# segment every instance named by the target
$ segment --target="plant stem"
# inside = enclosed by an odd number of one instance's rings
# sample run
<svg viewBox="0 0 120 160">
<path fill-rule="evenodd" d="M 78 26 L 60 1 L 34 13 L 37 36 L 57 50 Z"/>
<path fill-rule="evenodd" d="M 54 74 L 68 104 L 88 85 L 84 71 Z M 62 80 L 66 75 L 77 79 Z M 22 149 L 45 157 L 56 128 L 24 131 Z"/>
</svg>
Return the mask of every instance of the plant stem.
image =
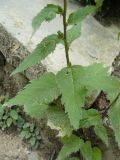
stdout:
<svg viewBox="0 0 120 160">
<path fill-rule="evenodd" d="M 113 101 L 109 106 L 108 108 L 109 108 L 115 104 L 119 98 L 120 96 L 120 91 Z"/>
<path fill-rule="evenodd" d="M 118 100 L 120 96 L 120 91 L 115 98 L 109 105 L 105 112 L 106 115 L 108 111 L 113 105 L 114 107 L 114 105 Z"/>
<path fill-rule="evenodd" d="M 66 20 L 67 12 L 67 0 L 64 0 L 64 9 L 63 18 L 64 32 L 64 38 L 65 52 L 66 56 L 67 66 L 70 67 L 71 65 L 69 58 L 69 48 L 67 40 L 67 24 Z"/>
</svg>

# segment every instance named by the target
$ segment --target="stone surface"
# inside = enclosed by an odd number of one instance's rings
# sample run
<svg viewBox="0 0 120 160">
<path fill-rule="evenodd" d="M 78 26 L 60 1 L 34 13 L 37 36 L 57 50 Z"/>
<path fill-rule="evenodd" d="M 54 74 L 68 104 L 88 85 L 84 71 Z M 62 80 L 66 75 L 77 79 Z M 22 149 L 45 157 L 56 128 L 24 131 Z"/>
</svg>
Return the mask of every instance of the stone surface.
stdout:
<svg viewBox="0 0 120 160">
<path fill-rule="evenodd" d="M 25 148 L 23 147 L 21 139 L 13 133 L 11 134 L 10 132 L 9 135 L 4 133 L 5 132 L 0 131 L 0 160 L 28 160 L 27 155 L 25 151 Z"/>
<path fill-rule="evenodd" d="M 31 22 L 33 17 L 48 3 L 62 4 L 62 1 L 58 0 L 45 0 L 47 1 L 39 0 L 20 0 L 22 1 L 16 0 L 1 0 L 0 4 L 0 22 L 6 27 L 8 31 L 27 47 L 29 51 L 32 51 L 35 47 L 38 42 L 42 40 L 43 37 L 47 35 L 55 32 L 59 29 L 62 30 L 62 19 L 58 17 L 58 18 L 49 23 L 46 24 L 44 23 L 36 34 L 32 39 L 33 40 L 29 41 L 32 31 Z M 105 65 L 110 66 L 114 58 L 115 58 L 119 51 L 119 43 L 117 40 L 116 29 L 114 26 L 107 28 L 103 26 L 92 17 L 90 16 L 91 17 L 87 17 L 82 26 L 82 33 L 81 38 L 80 38 L 73 43 L 70 49 L 70 58 L 73 64 L 76 64 L 87 65 L 94 62 L 103 62 Z M 54 53 L 49 56 L 46 59 L 43 63 L 47 68 L 48 70 L 56 72 L 66 65 L 63 46 L 59 45 L 56 49 Z M 76 9 L 78 8 L 78 6 L 74 4 L 69 4 L 68 11 L 71 12 Z"/>
</svg>

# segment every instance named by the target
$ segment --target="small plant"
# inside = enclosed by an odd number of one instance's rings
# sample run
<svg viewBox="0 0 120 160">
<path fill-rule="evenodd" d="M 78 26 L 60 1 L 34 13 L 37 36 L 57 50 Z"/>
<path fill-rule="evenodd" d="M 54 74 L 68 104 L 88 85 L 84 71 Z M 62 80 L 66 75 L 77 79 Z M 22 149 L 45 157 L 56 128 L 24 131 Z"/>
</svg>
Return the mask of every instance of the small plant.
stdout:
<svg viewBox="0 0 120 160">
<path fill-rule="evenodd" d="M 90 5 L 80 9 L 69 15 L 69 17 L 67 20 L 67 0 L 63 0 L 64 4 L 64 9 L 60 6 L 52 4 L 48 4 L 33 20 L 32 24 L 33 30 L 32 37 L 44 21 L 50 21 L 55 18 L 57 14 L 63 16 L 63 27 L 64 29 L 63 34 L 60 30 L 58 33 L 50 35 L 44 38 L 41 43 L 38 44 L 33 53 L 28 56 L 11 75 L 20 72 L 34 65 L 38 62 L 42 60 L 55 50 L 56 46 L 60 43 L 64 45 L 66 58 L 66 63 L 67 67 L 64 68 L 56 74 L 49 72 L 45 73 L 41 76 L 36 79 L 31 81 L 23 90 L 19 92 L 17 96 L 5 104 L 4 105 L 12 106 L 17 105 L 24 105 L 24 111 L 31 116 L 37 118 L 48 117 L 48 124 L 51 128 L 59 131 L 58 137 L 60 135 L 63 146 L 58 156 L 57 160 L 78 160 L 80 157 L 74 157 L 72 153 L 80 152 L 85 160 L 101 160 L 102 155 L 99 146 L 94 146 L 91 141 L 85 138 L 80 137 L 75 134 L 80 129 L 84 130 L 87 128 L 92 127 L 96 135 L 108 146 L 108 138 L 106 129 L 103 122 L 101 113 L 97 110 L 90 107 L 85 108 L 87 97 L 91 97 L 93 92 L 98 91 L 96 92 L 104 91 L 107 95 L 108 100 L 109 98 L 110 104 L 106 111 L 115 134 L 116 140 L 120 148 L 120 131 L 119 127 L 120 117 L 119 115 L 120 111 L 119 103 L 120 87 L 120 81 L 116 78 L 108 74 L 108 68 L 104 68 L 101 64 L 93 64 L 89 66 L 85 67 L 78 65 L 72 65 L 69 56 L 69 49 L 72 42 L 80 36 L 81 32 L 81 22 L 85 19 L 88 14 L 93 14 L 101 7 L 103 0 L 96 0 L 96 6 L 92 6 Z M 29 137 L 30 129 L 32 127 L 28 124 L 22 127 L 21 136 L 26 139 Z M 33 137 L 30 143 L 34 144 L 35 140 Z M 61 103 L 55 103 L 58 99 Z"/>
<path fill-rule="evenodd" d="M 36 127 L 34 123 L 27 123 L 29 122 L 25 123 L 24 124 L 21 128 L 19 128 L 20 133 L 20 137 L 32 146 L 32 148 L 37 149 L 39 147 L 41 138 L 40 131 L 40 130 L 37 126 Z"/>
<path fill-rule="evenodd" d="M 0 127 L 3 131 L 4 130 L 11 127 L 11 126 L 16 125 L 16 124 L 19 119 L 19 114 L 18 116 L 19 112 L 19 111 L 13 108 L 11 109 L 2 105 L 1 103 L 0 106 Z"/>
<path fill-rule="evenodd" d="M 12 108 L 9 108 L 0 104 L 0 128 L 4 131 L 8 129 L 13 127 L 17 128 L 18 132 L 19 132 L 20 136 L 26 143 L 30 144 L 33 149 L 37 149 L 39 147 L 41 138 L 40 134 L 40 130 L 39 127 L 38 127 L 33 123 L 28 123 L 24 117 L 23 113 L 23 109 L 17 106 L 13 106 Z"/>
</svg>

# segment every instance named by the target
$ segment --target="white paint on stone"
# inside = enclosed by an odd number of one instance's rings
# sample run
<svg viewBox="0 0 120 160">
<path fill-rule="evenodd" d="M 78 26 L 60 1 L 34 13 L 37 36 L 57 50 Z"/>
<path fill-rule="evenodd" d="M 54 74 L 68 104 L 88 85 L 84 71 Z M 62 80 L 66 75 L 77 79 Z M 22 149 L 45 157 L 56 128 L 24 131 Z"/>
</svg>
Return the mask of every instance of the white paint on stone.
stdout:
<svg viewBox="0 0 120 160">
<path fill-rule="evenodd" d="M 57 29 L 62 30 L 62 20 L 59 16 L 50 23 L 43 23 L 40 29 L 39 30 L 32 39 L 28 46 L 28 44 L 32 31 L 31 22 L 33 17 L 48 3 L 53 3 L 62 5 L 62 0 L 0 0 L 0 23 L 1 23 L 6 27 L 8 31 L 25 45 L 31 51 L 35 48 L 36 44 L 40 42 L 44 37 L 50 34 L 57 32 L 59 30 Z M 112 26 L 112 28 L 107 28 L 103 26 L 93 18 L 94 17 L 88 16 L 84 21 L 82 25 L 82 34 L 80 38 L 74 42 L 73 43 L 70 49 L 70 57 L 72 64 L 75 64 L 88 65 L 94 62 L 103 62 L 105 65 L 110 66 L 114 58 L 118 53 L 120 48 L 119 47 L 119 42 L 117 41 L 117 37 L 116 32 L 114 32 L 115 27 Z M 62 45 L 58 45 L 54 53 L 48 56 L 43 62 L 44 65 L 48 67 L 46 68 L 51 71 L 56 72 L 66 65 L 65 57 L 64 53 L 64 49 Z M 69 13 L 73 11 L 78 8 L 78 6 L 74 4 L 69 4 Z"/>
</svg>

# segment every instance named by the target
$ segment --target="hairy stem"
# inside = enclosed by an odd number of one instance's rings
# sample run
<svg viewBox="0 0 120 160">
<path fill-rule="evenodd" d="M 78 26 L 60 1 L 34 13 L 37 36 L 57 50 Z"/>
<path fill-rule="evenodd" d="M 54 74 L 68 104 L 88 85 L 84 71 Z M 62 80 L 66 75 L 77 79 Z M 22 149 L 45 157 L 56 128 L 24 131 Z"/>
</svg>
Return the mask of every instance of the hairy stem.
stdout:
<svg viewBox="0 0 120 160">
<path fill-rule="evenodd" d="M 64 40 L 65 50 L 67 65 L 68 67 L 72 65 L 71 64 L 69 58 L 69 48 L 67 40 L 67 23 L 66 19 L 67 11 L 67 0 L 64 0 L 64 9 L 63 18 L 64 32 Z"/>
</svg>

